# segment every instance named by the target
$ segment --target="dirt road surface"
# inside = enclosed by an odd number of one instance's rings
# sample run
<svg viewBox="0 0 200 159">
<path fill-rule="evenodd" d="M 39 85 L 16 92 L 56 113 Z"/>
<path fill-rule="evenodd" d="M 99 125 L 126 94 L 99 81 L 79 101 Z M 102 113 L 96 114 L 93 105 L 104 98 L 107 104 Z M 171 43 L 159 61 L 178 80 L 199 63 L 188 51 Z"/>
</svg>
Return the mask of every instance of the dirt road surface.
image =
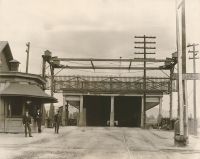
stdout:
<svg viewBox="0 0 200 159">
<path fill-rule="evenodd" d="M 46 129 L 40 134 L 32 134 L 35 136 L 32 138 L 25 138 L 23 134 L 0 134 L 0 158 L 3 159 L 189 159 L 200 159 L 200 137 L 190 136 L 190 142 L 189 146 L 185 147 L 175 147 L 173 141 L 173 132 L 158 130 L 145 130 L 138 128 L 121 128 L 99 127 L 61 127 L 59 135 L 54 133 L 53 129 Z"/>
</svg>

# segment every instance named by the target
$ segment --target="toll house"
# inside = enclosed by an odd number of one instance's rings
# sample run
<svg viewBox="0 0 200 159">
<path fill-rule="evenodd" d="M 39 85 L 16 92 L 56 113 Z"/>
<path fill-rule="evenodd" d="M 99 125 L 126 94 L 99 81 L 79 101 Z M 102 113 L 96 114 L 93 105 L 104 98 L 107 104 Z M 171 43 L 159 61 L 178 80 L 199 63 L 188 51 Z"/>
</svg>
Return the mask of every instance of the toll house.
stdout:
<svg viewBox="0 0 200 159">
<path fill-rule="evenodd" d="M 0 44 L 0 132 L 12 132 L 14 133 L 23 132 L 24 130 L 22 122 L 22 117 L 27 109 L 32 117 L 32 130 L 35 131 L 37 126 L 34 118 L 36 114 L 37 109 L 40 109 L 44 114 L 44 108 L 43 103 L 53 103 L 58 101 L 55 98 L 50 96 L 44 92 L 45 85 L 46 81 L 41 76 L 33 74 L 19 72 L 18 67 L 20 63 L 14 59 L 9 45 L 7 41 L 1 41 Z"/>
</svg>

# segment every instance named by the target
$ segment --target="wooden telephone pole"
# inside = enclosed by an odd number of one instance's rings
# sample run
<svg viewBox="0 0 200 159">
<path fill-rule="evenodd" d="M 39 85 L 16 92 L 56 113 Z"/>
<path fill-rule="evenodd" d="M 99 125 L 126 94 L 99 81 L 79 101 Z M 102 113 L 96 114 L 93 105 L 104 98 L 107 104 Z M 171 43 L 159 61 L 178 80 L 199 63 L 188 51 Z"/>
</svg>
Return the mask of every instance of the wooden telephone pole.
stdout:
<svg viewBox="0 0 200 159">
<path fill-rule="evenodd" d="M 185 74 L 187 73 L 187 69 L 185 68 L 187 68 L 186 53 L 186 46 L 187 48 L 186 41 L 186 20 L 185 15 L 186 17 L 185 12 L 185 0 L 182 0 L 182 20 L 181 18 L 182 22 L 182 73 Z M 188 103 L 187 86 L 187 80 L 184 79 L 182 82 L 183 84 L 183 101 L 184 107 L 183 111 L 184 111 L 183 117 L 184 121 L 184 137 L 186 141 L 186 145 L 188 142 Z"/>
<path fill-rule="evenodd" d="M 147 58 L 147 54 L 156 54 L 153 52 L 147 52 L 147 50 L 154 49 L 156 48 L 154 47 L 148 47 L 147 44 L 154 44 L 157 42 L 149 41 L 146 40 L 150 39 L 155 39 L 156 37 L 149 36 L 143 35 L 145 36 L 135 36 L 136 39 L 142 39 L 142 41 L 138 41 L 134 43 L 137 44 L 139 44 L 143 46 L 138 46 L 134 47 L 137 49 L 141 49 L 144 51 L 142 52 L 137 52 L 134 54 L 143 54 L 144 56 L 144 70 L 143 85 L 143 110 L 142 108 L 143 112 L 142 111 L 143 119 L 142 117 L 143 121 L 142 127 L 145 128 L 146 124 L 146 66 Z"/>
<path fill-rule="evenodd" d="M 27 47 L 26 51 L 27 55 L 26 64 L 26 73 L 28 73 L 29 61 L 29 55 L 30 47 L 30 43 L 29 41 L 26 45 Z"/>
<path fill-rule="evenodd" d="M 193 106 L 194 122 L 194 135 L 197 135 L 197 124 L 196 109 L 196 80 L 193 80 L 193 93 L 194 91 L 193 96 Z M 193 60 L 193 72 L 195 75 L 196 71 L 196 59 L 200 59 L 197 57 L 196 57 L 198 53 L 198 51 L 196 51 L 196 46 L 200 45 L 198 44 L 190 44 L 186 47 L 192 47 L 192 50 L 189 50 L 188 53 L 192 53 L 193 56 L 188 58 L 192 60 Z"/>
<path fill-rule="evenodd" d="M 176 1 L 176 32 L 177 42 L 178 62 L 178 105 L 179 129 L 179 133 L 175 132 L 175 142 L 177 142 L 177 144 L 184 145 L 184 146 L 188 144 L 188 108 L 187 85 L 187 81 L 184 79 L 183 81 L 183 74 L 186 74 L 187 70 L 186 69 L 186 31 L 185 12 L 185 0 L 182 0 L 180 4 L 178 4 L 177 0 Z M 178 12 L 181 7 L 181 38 L 180 38 L 179 19 Z"/>
</svg>

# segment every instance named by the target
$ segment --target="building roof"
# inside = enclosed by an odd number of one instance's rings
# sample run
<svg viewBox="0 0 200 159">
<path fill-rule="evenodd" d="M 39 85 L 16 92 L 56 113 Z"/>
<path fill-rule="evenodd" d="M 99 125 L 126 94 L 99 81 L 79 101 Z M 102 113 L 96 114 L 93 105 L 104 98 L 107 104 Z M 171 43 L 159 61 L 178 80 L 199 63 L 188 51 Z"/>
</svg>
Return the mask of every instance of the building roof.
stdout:
<svg viewBox="0 0 200 159">
<path fill-rule="evenodd" d="M 5 81 L 6 78 L 10 79 L 9 78 L 15 79 L 16 78 L 22 79 L 23 82 L 25 79 L 26 79 L 37 81 L 38 84 L 43 84 L 43 86 L 46 82 L 46 80 L 39 75 L 35 74 L 26 73 L 20 72 L 13 72 L 10 71 L 6 72 L 0 72 L 0 81 Z"/>
<path fill-rule="evenodd" d="M 27 84 L 11 83 L 10 85 L 0 92 L 0 96 L 5 97 L 22 97 L 29 98 L 35 100 L 35 99 L 42 103 L 56 103 L 57 101 L 57 99 L 53 97 L 50 96 L 46 93 L 39 87 L 37 85 Z"/>
<path fill-rule="evenodd" d="M 0 41 L 0 51 L 1 51 L 5 48 L 8 43 L 7 41 Z"/>
<path fill-rule="evenodd" d="M 11 60 L 13 60 L 13 58 L 11 50 L 8 42 L 6 41 L 0 41 L 0 53 L 4 51 L 2 50 L 5 50 L 5 55 L 8 62 Z"/>
<path fill-rule="evenodd" d="M 9 61 L 11 63 L 20 63 L 20 62 L 14 59 Z"/>
</svg>

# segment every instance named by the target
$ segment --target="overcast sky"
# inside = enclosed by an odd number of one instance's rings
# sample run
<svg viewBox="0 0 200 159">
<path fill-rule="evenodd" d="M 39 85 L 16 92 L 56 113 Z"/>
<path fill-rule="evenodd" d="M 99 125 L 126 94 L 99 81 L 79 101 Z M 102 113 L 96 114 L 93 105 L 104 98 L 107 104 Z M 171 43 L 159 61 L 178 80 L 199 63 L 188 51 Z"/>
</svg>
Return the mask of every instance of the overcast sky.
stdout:
<svg viewBox="0 0 200 159">
<path fill-rule="evenodd" d="M 54 56 L 65 57 L 111 57 L 115 58 L 124 57 L 135 57 L 134 52 L 134 35 L 151 35 L 157 37 L 156 52 L 156 58 L 168 56 L 170 57 L 172 52 L 176 51 L 175 34 L 175 0 L 1 0 L 0 7 L 0 30 L 1 40 L 5 40 L 9 41 L 14 57 L 21 62 L 21 71 L 24 71 L 25 61 L 26 56 L 25 49 L 25 43 L 29 41 L 31 42 L 30 68 L 31 72 L 38 73 L 38 67 L 41 66 L 41 56 L 46 48 L 52 51 Z M 186 11 L 187 19 L 187 42 L 200 42 L 200 33 L 199 29 L 200 23 L 200 1 L 198 0 L 187 1 Z"/>
<path fill-rule="evenodd" d="M 41 73 L 41 56 L 46 49 L 51 50 L 54 56 L 65 57 L 79 57 L 120 58 L 134 58 L 134 47 L 135 35 L 144 35 L 156 36 L 156 55 L 153 57 L 160 58 L 170 57 L 172 53 L 176 51 L 175 0 L 0 0 L 0 40 L 9 41 L 14 58 L 21 62 L 20 70 L 24 73 L 25 69 L 26 54 L 25 51 L 27 42 L 31 42 L 30 55 L 30 73 Z M 186 17 L 187 43 L 200 43 L 200 0 L 186 0 Z M 191 72 L 192 66 L 191 60 L 188 64 L 188 71 Z M 200 67 L 198 60 L 198 72 Z"/>
</svg>

